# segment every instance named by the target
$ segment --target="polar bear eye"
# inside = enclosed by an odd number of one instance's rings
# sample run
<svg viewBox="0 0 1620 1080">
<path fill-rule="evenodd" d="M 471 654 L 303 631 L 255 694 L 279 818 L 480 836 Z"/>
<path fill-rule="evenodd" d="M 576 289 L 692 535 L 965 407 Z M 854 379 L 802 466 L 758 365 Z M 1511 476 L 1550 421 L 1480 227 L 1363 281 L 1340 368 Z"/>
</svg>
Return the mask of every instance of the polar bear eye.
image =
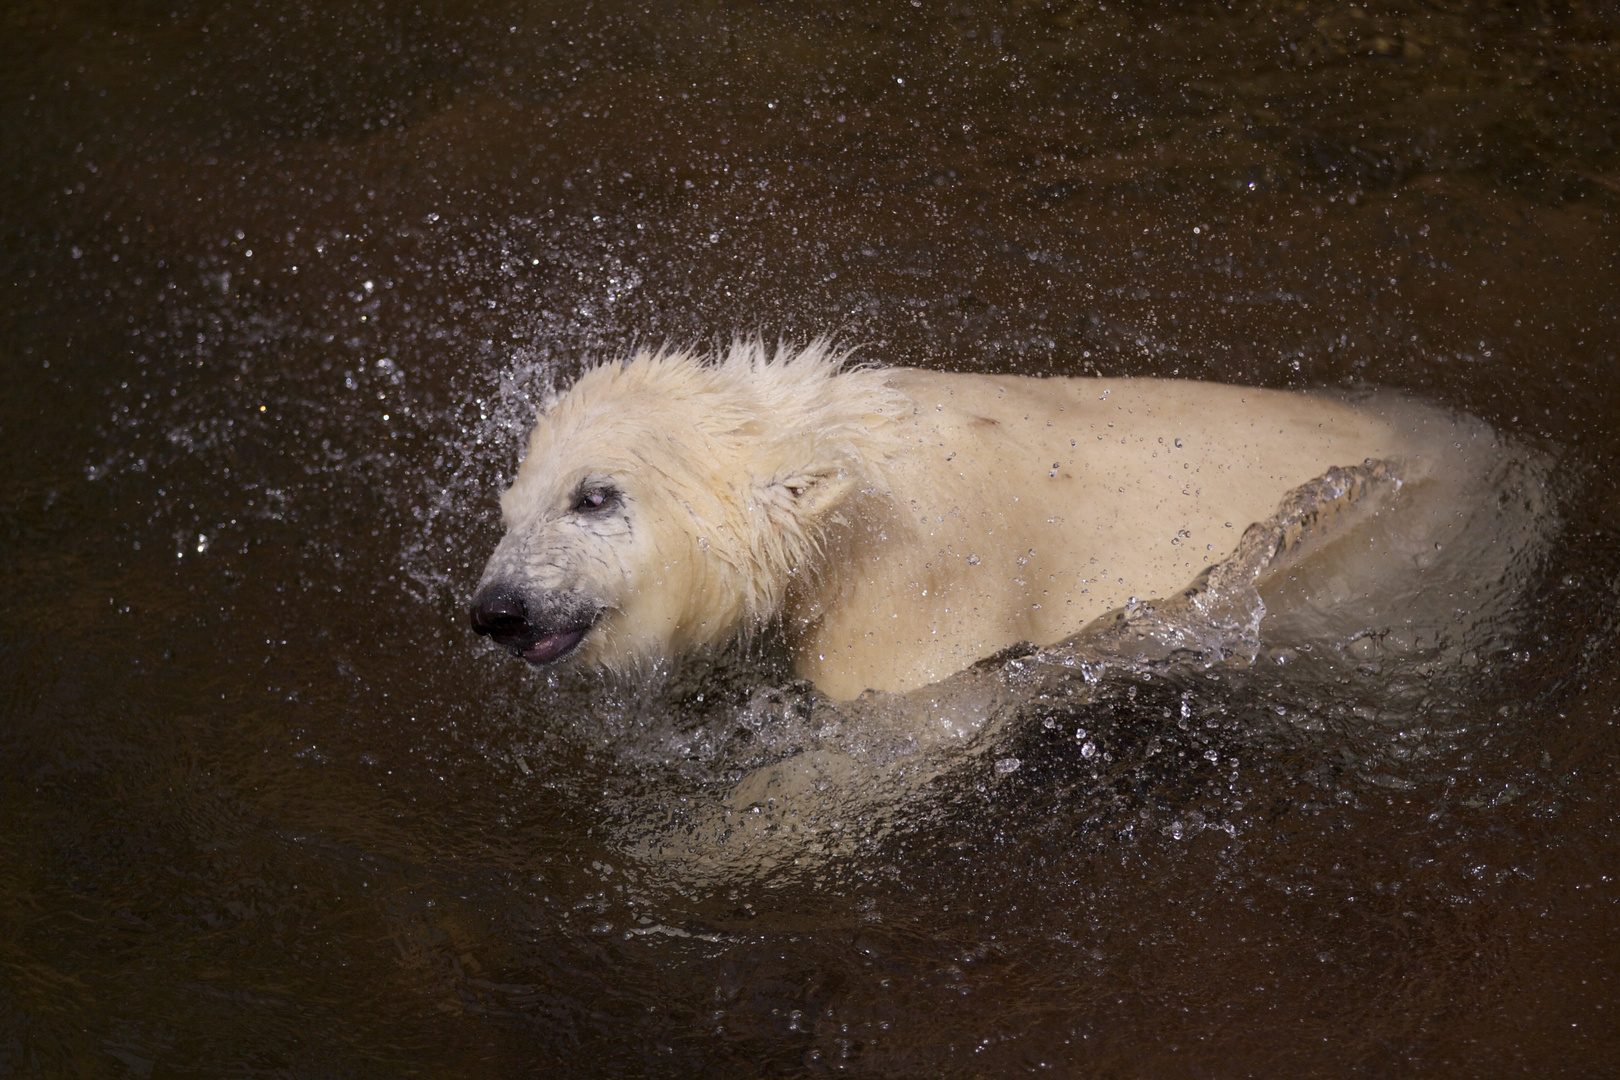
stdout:
<svg viewBox="0 0 1620 1080">
<path fill-rule="evenodd" d="M 573 511 L 588 513 L 610 507 L 618 501 L 618 492 L 611 488 L 597 488 L 581 489 L 576 495 L 573 507 Z"/>
</svg>

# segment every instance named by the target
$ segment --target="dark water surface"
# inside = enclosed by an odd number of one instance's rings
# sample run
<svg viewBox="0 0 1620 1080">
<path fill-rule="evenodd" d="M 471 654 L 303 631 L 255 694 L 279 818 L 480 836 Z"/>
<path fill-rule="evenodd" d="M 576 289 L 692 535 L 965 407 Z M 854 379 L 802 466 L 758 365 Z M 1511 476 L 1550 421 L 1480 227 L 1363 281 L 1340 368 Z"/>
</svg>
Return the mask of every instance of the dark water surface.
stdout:
<svg viewBox="0 0 1620 1080">
<path fill-rule="evenodd" d="M 0 1076 L 1016 1075 L 1111 1076 L 1612 1076 L 1620 1066 L 1616 695 L 1620 688 L 1620 418 L 1620 14 L 1597 0 L 1296 3 L 818 4 L 80 2 L 0 10 L 0 567 Z M 1393 386 L 1471 412 L 1553 457 L 1556 539 L 1507 585 L 1519 599 L 1484 644 L 1405 664 L 1389 625 L 1333 646 L 1355 663 L 1274 665 L 1100 684 L 1094 701 L 1013 726 L 840 853 L 765 866 L 739 854 L 702 874 L 635 855 L 682 799 L 715 799 L 714 739 L 769 742 L 773 673 L 764 659 L 714 674 L 707 699 L 533 674 L 472 638 L 463 615 L 535 397 L 591 360 L 643 342 L 711 342 L 741 330 L 794 337 L 835 330 L 875 362 L 967 371 L 1172 375 L 1295 387 Z"/>
</svg>

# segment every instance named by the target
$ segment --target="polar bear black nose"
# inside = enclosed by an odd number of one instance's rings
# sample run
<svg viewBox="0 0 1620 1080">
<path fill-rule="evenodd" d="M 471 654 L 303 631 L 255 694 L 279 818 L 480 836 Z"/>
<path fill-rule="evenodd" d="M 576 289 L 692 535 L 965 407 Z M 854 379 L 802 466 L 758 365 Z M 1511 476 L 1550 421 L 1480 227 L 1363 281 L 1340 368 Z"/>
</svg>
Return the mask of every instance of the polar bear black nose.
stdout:
<svg viewBox="0 0 1620 1080">
<path fill-rule="evenodd" d="M 491 585 L 479 591 L 473 599 L 470 611 L 472 628 L 478 633 L 487 635 L 504 644 L 518 640 L 526 640 L 532 637 L 527 608 L 522 598 L 515 590 L 497 585 Z"/>
</svg>

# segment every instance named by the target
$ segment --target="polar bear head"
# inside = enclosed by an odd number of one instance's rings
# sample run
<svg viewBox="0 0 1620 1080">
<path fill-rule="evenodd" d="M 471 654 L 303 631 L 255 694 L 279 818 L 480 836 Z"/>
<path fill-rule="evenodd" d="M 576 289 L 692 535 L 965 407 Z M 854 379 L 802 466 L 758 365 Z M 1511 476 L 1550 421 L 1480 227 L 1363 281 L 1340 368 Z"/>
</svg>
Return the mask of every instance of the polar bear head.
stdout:
<svg viewBox="0 0 1620 1080">
<path fill-rule="evenodd" d="M 815 560 L 838 507 L 859 490 L 876 491 L 883 485 L 879 432 L 904 403 L 875 370 L 845 370 L 846 356 L 817 341 L 800 350 L 769 350 L 755 342 L 736 344 L 718 359 L 677 352 L 644 353 L 590 370 L 540 415 L 514 482 L 500 499 L 506 533 L 488 562 L 470 607 L 473 628 L 538 666 L 570 658 L 616 671 L 630 671 L 685 651 L 713 646 L 758 627 L 778 613 L 789 584 L 815 572 Z"/>
</svg>

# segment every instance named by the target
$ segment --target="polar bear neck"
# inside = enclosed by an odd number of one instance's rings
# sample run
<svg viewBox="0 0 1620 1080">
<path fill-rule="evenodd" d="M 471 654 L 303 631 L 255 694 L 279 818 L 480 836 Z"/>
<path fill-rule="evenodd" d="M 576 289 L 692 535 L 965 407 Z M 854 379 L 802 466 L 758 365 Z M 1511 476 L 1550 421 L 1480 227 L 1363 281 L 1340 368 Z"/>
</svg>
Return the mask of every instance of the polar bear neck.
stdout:
<svg viewBox="0 0 1620 1080">
<path fill-rule="evenodd" d="M 820 577 L 831 538 L 847 533 L 854 507 L 881 504 L 886 496 L 886 464 L 896 444 L 891 430 L 910 413 L 913 403 L 889 384 L 883 371 L 847 366 L 849 357 L 819 340 L 794 353 L 780 348 L 772 355 L 758 342 L 737 342 L 716 364 L 699 366 L 684 357 L 671 358 L 686 374 L 697 370 L 713 379 L 705 391 L 701 440 L 711 460 L 724 463 L 730 476 L 722 482 L 711 473 L 703 493 L 686 500 L 689 507 L 706 506 L 696 519 L 711 522 L 723 542 L 712 545 L 712 554 L 729 572 L 741 632 L 748 635 L 781 615 L 788 589 Z"/>
</svg>

